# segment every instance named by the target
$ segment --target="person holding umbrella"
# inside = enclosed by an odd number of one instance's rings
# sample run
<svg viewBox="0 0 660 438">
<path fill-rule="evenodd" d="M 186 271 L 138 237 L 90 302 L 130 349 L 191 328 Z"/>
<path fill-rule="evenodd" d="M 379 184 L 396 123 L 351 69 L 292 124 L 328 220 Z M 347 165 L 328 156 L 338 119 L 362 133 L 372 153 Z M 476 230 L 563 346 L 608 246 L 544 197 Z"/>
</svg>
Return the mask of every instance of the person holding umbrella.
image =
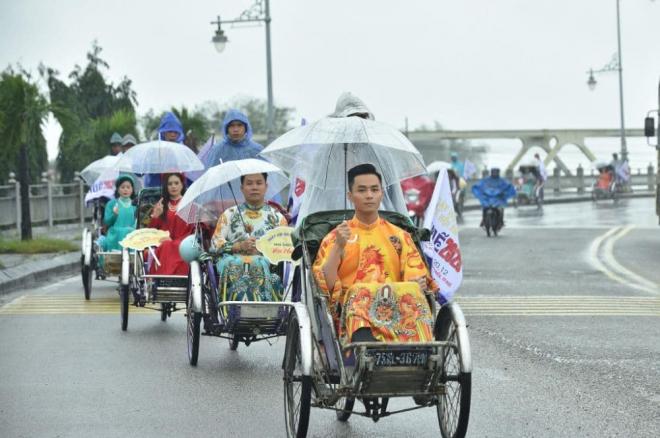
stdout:
<svg viewBox="0 0 660 438">
<path fill-rule="evenodd" d="M 225 210 L 220 217 L 211 241 L 211 251 L 222 255 L 217 267 L 220 280 L 220 287 L 226 300 L 273 301 L 282 299 L 282 282 L 276 274 L 271 274 L 269 261 L 257 251 L 256 241 L 268 231 L 280 226 L 287 226 L 287 220 L 277 209 L 267 203 L 265 197 L 268 187 L 268 172 L 240 175 L 240 191 L 246 201 Z"/>
<path fill-rule="evenodd" d="M 427 267 L 412 238 L 407 232 L 380 217 L 378 212 L 383 196 L 382 177 L 372 164 L 362 164 L 348 170 L 348 198 L 355 207 L 355 214 L 353 218 L 340 224 L 323 239 L 312 269 L 319 288 L 327 295 L 340 338 L 343 342 L 380 341 L 432 341 L 433 316 L 424 293 L 435 293 L 438 288 L 428 271 Z M 411 331 L 410 320 L 416 321 Z"/>
<path fill-rule="evenodd" d="M 167 231 L 170 233 L 170 239 L 163 241 L 155 251 L 155 255 L 159 262 L 153 263 L 150 269 L 150 274 L 157 275 L 189 275 L 189 265 L 181 257 L 179 253 L 179 245 L 183 239 L 194 232 L 194 226 L 186 222 L 176 215 L 177 206 L 185 192 L 185 176 L 180 173 L 172 173 L 163 175 L 163 184 L 161 189 L 162 197 L 153 207 L 149 227 Z"/>
</svg>

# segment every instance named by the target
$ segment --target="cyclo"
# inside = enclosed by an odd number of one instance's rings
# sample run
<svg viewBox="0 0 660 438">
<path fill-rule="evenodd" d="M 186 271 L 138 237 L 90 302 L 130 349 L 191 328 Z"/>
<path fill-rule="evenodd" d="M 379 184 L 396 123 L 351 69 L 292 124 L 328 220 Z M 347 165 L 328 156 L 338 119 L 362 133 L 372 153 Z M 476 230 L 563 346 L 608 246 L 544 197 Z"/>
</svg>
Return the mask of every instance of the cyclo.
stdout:
<svg viewBox="0 0 660 438">
<path fill-rule="evenodd" d="M 537 208 L 542 208 L 543 202 L 543 182 L 539 173 L 539 168 L 535 165 L 521 165 L 519 168 L 519 175 L 515 182 L 516 195 L 513 200 L 514 207 L 529 205 L 536 205 Z"/>
<path fill-rule="evenodd" d="M 145 179 L 157 175 L 166 175 L 165 186 L 168 193 L 163 193 L 160 187 L 152 187 L 141 190 L 138 195 L 136 212 L 137 218 L 136 230 L 125 237 L 122 243 L 124 254 L 129 254 L 128 249 L 132 250 L 129 257 L 122 257 L 120 297 L 121 330 L 127 330 L 129 311 L 129 302 L 132 296 L 133 306 L 149 308 L 160 312 L 162 321 L 166 321 L 171 314 L 186 305 L 188 296 L 188 274 L 183 275 L 166 272 L 150 272 L 149 267 L 167 266 L 174 261 L 182 266 L 188 266 L 177 256 L 173 258 L 174 247 L 184 236 L 174 236 L 172 232 L 189 234 L 193 230 L 183 226 L 179 230 L 170 203 L 176 204 L 174 196 L 179 197 L 184 189 L 185 177 L 181 172 L 199 171 L 204 169 L 203 164 L 189 148 L 181 144 L 160 140 L 136 145 L 122 155 L 116 165 L 117 170 L 145 175 Z M 153 232 L 141 231 L 152 226 L 154 221 L 160 221 L 164 228 Z M 167 246 L 171 251 L 159 259 L 153 249 L 160 246 L 161 250 Z M 164 210 L 162 214 L 151 215 L 157 205 Z M 176 187 L 178 193 L 170 192 Z M 166 206 L 162 204 L 167 197 Z"/>
<path fill-rule="evenodd" d="M 594 202 L 601 199 L 612 199 L 616 201 L 620 188 L 615 176 L 615 170 L 613 165 L 599 161 L 596 165 L 598 175 L 592 186 L 592 199 Z"/>
<path fill-rule="evenodd" d="M 132 305 L 159 311 L 161 315 L 161 321 L 165 321 L 175 312 L 182 309 L 188 301 L 188 275 L 165 275 L 147 274 L 150 263 L 160 263 L 154 258 L 153 249 L 158 244 L 152 243 L 147 246 L 133 248 L 130 253 L 126 248 L 121 252 L 127 255 L 122 257 L 120 293 L 120 310 L 122 330 L 127 330 L 130 304 L 132 298 Z M 137 200 L 137 223 L 136 230 L 147 229 L 149 214 L 152 207 L 161 197 L 161 188 L 145 188 L 140 191 Z"/>
<path fill-rule="evenodd" d="M 300 281 L 295 284 L 303 304 L 294 307 L 289 316 L 283 365 L 284 375 L 285 419 L 288 435 L 294 437 L 306 437 L 311 407 L 334 410 L 339 421 L 347 421 L 352 414 L 364 416 L 376 421 L 383 417 L 402 412 L 428 407 L 436 409 L 442 437 L 462 437 L 466 433 L 470 409 L 472 367 L 469 341 L 465 318 L 458 304 L 451 302 L 438 308 L 434 299 L 428 299 L 435 321 L 433 328 L 433 342 L 342 342 L 338 337 L 326 295 L 322 293 L 312 273 L 312 267 L 323 238 L 346 217 L 352 215 L 351 211 L 331 211 L 315 213 L 306 217 L 294 235 L 294 257 L 300 258 Z M 410 233 L 420 251 L 420 241 L 429 239 L 429 231 L 415 228 L 407 217 L 399 213 L 380 211 L 382 218 Z M 405 409 L 388 410 L 388 401 L 394 397 L 414 399 L 415 405 Z M 363 411 L 354 410 L 357 399 L 365 406 Z M 354 367 L 345 363 L 346 355 L 354 358 Z"/>
<path fill-rule="evenodd" d="M 241 238 L 234 243 L 239 245 L 248 241 L 248 236 L 258 235 L 260 239 L 281 237 L 290 249 L 290 228 L 284 226 L 285 218 L 277 204 L 263 202 L 288 184 L 288 179 L 279 168 L 265 161 L 254 159 L 244 159 L 226 162 L 211 168 L 191 186 L 182 201 L 177 214 L 197 222 L 195 237 L 182 241 L 181 254 L 190 264 L 187 322 L 187 350 L 190 365 L 197 366 L 203 322 L 203 335 L 227 339 L 231 350 L 236 350 L 241 342 L 247 346 L 255 342 L 275 338 L 286 334 L 288 318 L 291 307 L 304 311 L 297 296 L 289 297 L 290 288 L 283 289 L 281 297 L 273 284 L 285 279 L 286 257 L 281 260 L 267 260 L 258 253 L 252 252 L 255 257 L 223 252 L 218 248 L 212 247 L 208 227 L 199 225 L 210 221 L 203 216 L 210 215 L 212 219 L 221 222 L 222 229 L 228 231 L 226 243 L 232 240 L 229 236 Z M 238 202 L 242 193 L 235 193 L 232 187 L 243 186 L 243 176 L 246 185 L 259 184 L 265 191 L 266 178 L 269 192 L 257 194 L 257 203 L 262 205 L 256 210 L 250 210 L 247 205 Z M 217 263 L 223 263 L 234 265 L 230 268 L 227 264 L 222 276 Z M 279 218 L 280 222 L 270 221 L 262 218 Z M 223 199 L 228 198 L 235 202 L 225 203 Z"/>
</svg>

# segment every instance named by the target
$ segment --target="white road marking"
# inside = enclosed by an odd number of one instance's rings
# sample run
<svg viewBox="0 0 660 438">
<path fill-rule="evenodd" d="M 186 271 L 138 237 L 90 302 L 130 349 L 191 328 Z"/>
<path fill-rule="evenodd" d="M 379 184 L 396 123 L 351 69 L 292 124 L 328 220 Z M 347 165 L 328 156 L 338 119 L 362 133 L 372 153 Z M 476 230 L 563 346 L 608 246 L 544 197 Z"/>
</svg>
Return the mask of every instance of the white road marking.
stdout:
<svg viewBox="0 0 660 438">
<path fill-rule="evenodd" d="M 589 259 L 592 265 L 611 279 L 619 283 L 634 289 L 654 294 L 660 294 L 660 289 L 657 284 L 622 266 L 616 259 L 613 252 L 614 244 L 632 230 L 635 226 L 629 225 L 630 226 L 612 228 L 605 233 L 593 240 L 589 250 Z"/>
</svg>

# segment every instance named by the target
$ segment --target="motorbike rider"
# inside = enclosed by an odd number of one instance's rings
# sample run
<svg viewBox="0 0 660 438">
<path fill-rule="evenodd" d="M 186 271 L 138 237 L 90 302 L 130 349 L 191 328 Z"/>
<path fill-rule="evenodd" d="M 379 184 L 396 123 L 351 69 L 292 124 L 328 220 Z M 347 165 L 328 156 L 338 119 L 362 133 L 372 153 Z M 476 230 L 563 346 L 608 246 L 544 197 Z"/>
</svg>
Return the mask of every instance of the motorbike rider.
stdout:
<svg viewBox="0 0 660 438">
<path fill-rule="evenodd" d="M 516 195 L 516 191 L 513 185 L 505 179 L 500 177 L 500 168 L 493 167 L 490 172 L 490 176 L 484 178 L 472 187 L 472 193 L 480 202 L 482 206 L 482 221 L 480 226 L 484 227 L 484 220 L 486 215 L 486 211 L 491 207 L 495 207 L 498 212 L 499 221 L 497 231 L 499 231 L 504 225 L 504 207 L 506 206 L 508 199 L 512 198 Z"/>
</svg>

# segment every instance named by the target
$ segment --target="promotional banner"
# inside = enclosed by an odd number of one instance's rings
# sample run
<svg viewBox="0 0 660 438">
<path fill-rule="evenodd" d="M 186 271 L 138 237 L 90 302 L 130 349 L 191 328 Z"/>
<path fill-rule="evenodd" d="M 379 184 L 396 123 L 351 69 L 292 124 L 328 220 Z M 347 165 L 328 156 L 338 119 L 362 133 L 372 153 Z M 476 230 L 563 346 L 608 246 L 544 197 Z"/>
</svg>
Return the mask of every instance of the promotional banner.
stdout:
<svg viewBox="0 0 660 438">
<path fill-rule="evenodd" d="M 288 205 L 290 214 L 292 218 L 291 225 L 295 224 L 297 220 L 298 213 L 299 213 L 302 201 L 306 186 L 305 181 L 301 178 L 297 176 L 294 176 L 291 181 Z"/>
<path fill-rule="evenodd" d="M 424 216 L 424 228 L 431 230 L 431 238 L 429 242 L 422 242 L 422 246 L 430 267 L 432 276 L 440 288 L 438 299 L 442 303 L 450 301 L 454 294 L 460 286 L 463 278 L 462 261 L 459 244 L 458 231 L 448 177 L 446 169 L 441 169 L 439 173 L 435 188 L 429 205 Z"/>
<path fill-rule="evenodd" d="M 465 180 L 469 180 L 470 179 L 477 173 L 477 169 L 476 165 L 467 159 L 466 158 L 464 165 L 463 175 L 459 175 L 460 178 L 462 176 Z"/>
<path fill-rule="evenodd" d="M 100 181 L 97 180 L 90 188 L 89 192 L 85 196 L 85 203 L 89 203 L 95 199 L 103 198 L 114 199 L 115 189 L 115 184 L 114 180 L 110 180 Z"/>
</svg>

